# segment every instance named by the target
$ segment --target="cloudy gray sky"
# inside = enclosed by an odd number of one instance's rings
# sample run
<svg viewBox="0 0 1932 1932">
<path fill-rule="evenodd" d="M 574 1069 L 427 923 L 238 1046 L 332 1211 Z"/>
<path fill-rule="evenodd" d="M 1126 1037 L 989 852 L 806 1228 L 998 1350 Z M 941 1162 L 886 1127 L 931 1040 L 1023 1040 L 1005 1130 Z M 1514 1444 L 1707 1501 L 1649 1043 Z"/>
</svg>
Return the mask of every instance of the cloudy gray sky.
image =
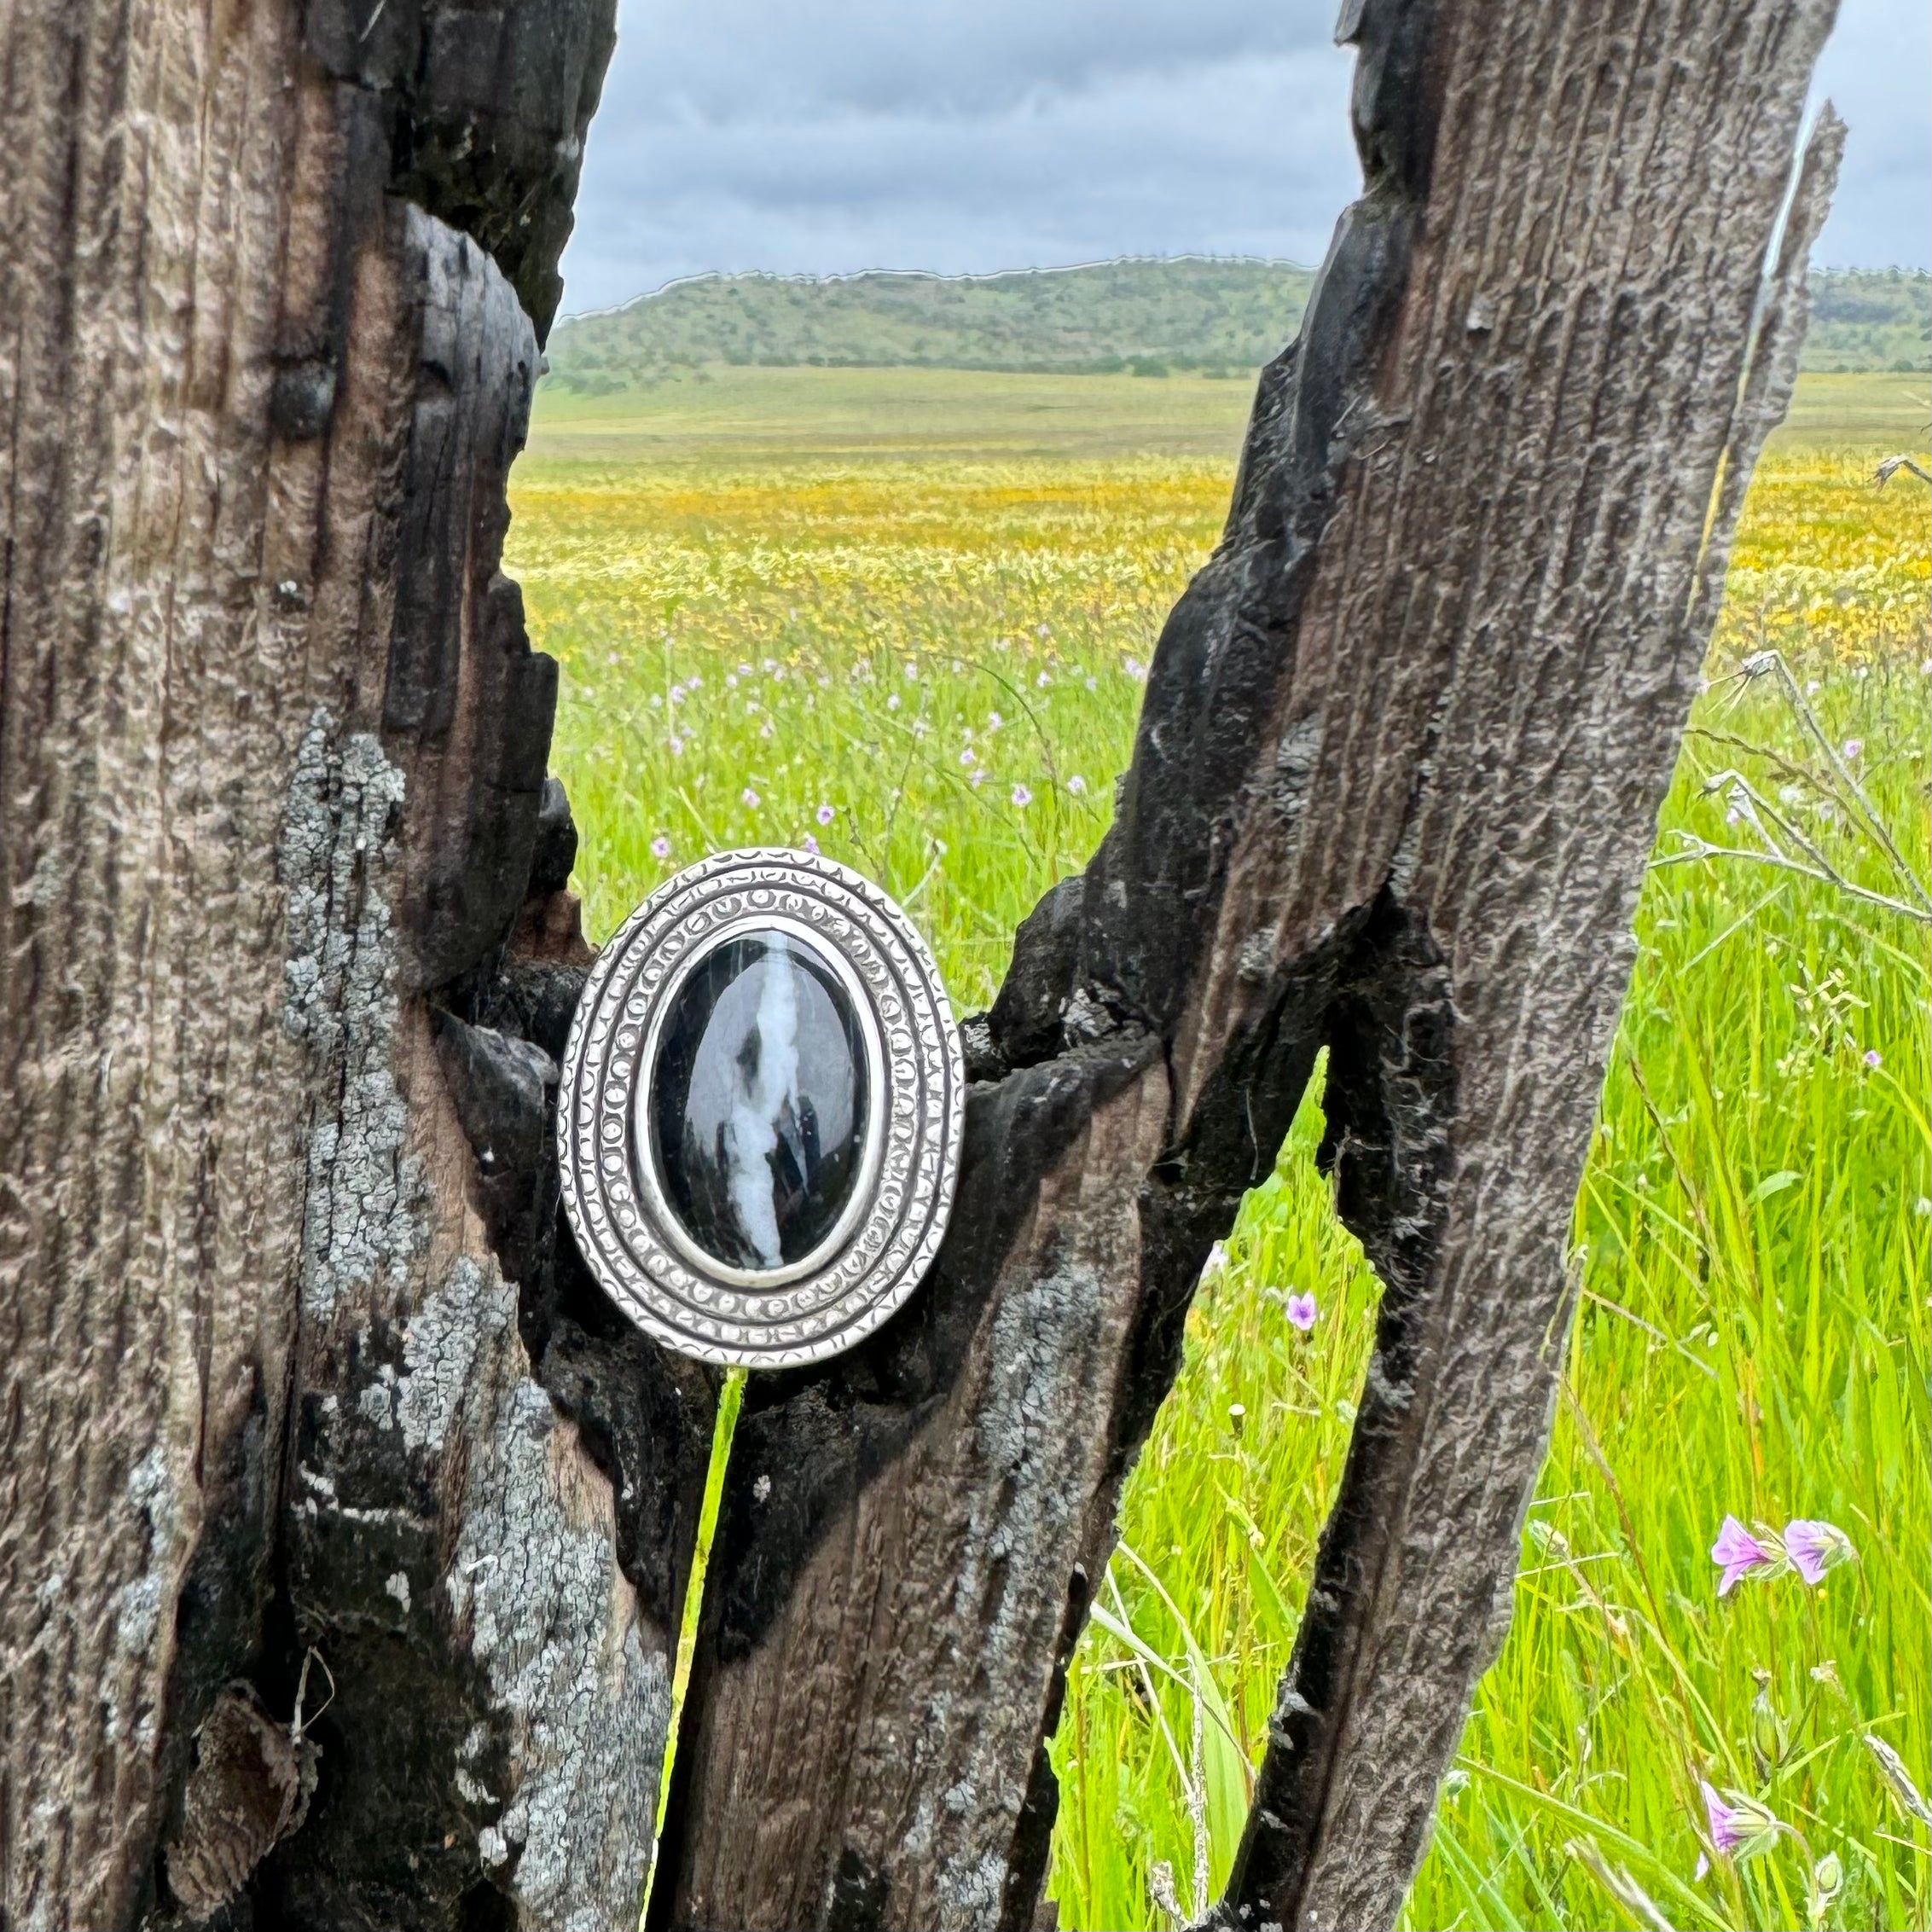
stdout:
<svg viewBox="0 0 1932 1932">
<path fill-rule="evenodd" d="M 565 260 L 566 311 L 611 305 L 679 276 L 713 270 L 826 274 L 880 267 L 971 272 L 1086 261 L 1123 253 L 1221 252 L 1317 261 L 1358 176 L 1345 119 L 1351 56 L 1330 44 L 1337 0 L 621 0 L 618 45 L 589 139 L 575 235 Z M 1819 80 L 1852 127 L 1844 177 L 1819 256 L 1833 265 L 1926 265 L 1932 258 L 1932 12 L 1923 0 L 1845 0 Z"/>
</svg>

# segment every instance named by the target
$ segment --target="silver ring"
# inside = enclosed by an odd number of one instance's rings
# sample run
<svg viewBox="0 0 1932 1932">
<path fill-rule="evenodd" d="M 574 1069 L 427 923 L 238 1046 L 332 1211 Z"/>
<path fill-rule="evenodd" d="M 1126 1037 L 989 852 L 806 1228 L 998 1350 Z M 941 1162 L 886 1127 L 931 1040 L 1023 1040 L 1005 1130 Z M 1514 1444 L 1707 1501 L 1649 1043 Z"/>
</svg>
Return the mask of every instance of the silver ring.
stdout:
<svg viewBox="0 0 1932 1932">
<path fill-rule="evenodd" d="M 929 951 L 902 910 L 867 880 L 833 862 L 794 850 L 761 849 L 721 853 L 681 873 L 653 894 L 599 954 L 574 1017 L 565 1055 L 559 1118 L 562 1199 L 582 1254 L 600 1285 L 639 1326 L 677 1353 L 714 1363 L 779 1368 L 828 1358 L 871 1334 L 904 1303 L 933 1262 L 952 1208 L 963 1128 L 965 1075 L 954 1018 Z"/>
</svg>

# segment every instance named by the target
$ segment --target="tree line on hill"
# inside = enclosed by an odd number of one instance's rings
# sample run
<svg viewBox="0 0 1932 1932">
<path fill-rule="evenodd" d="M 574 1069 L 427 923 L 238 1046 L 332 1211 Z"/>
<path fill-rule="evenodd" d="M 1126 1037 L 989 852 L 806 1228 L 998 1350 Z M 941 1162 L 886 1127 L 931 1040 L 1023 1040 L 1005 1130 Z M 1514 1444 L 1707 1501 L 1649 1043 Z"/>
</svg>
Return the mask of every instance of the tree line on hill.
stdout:
<svg viewBox="0 0 1932 1932">
<path fill-rule="evenodd" d="M 1315 278 L 1314 270 L 1288 263 L 1239 258 L 1139 258 L 975 277 L 882 271 L 828 279 L 753 274 L 689 277 L 616 308 L 560 320 L 548 345 L 548 385 L 589 396 L 650 386 L 711 366 L 949 368 L 1016 373 L 1250 375 L 1297 331 Z M 1812 276 L 1813 315 L 1800 366 L 1810 371 L 1924 370 L 1932 365 L 1932 277 L 1918 270 L 1822 270 Z"/>
</svg>

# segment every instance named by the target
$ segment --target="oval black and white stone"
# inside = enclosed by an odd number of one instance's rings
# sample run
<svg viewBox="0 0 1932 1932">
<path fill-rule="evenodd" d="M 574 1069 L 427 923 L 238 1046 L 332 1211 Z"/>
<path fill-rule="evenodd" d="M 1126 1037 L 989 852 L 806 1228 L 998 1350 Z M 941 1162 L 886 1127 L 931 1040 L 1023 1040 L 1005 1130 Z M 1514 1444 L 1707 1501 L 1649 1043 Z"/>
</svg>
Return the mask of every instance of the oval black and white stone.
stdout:
<svg viewBox="0 0 1932 1932">
<path fill-rule="evenodd" d="M 809 1255 L 834 1230 L 857 1182 L 866 1146 L 868 1076 L 864 1035 L 850 995 L 835 973 L 802 938 L 776 929 L 735 935 L 702 959 L 679 987 L 659 1034 L 647 1103 L 658 1180 L 664 1200 L 699 1250 L 729 1267 L 751 1271 L 778 1270 Z"/>
</svg>

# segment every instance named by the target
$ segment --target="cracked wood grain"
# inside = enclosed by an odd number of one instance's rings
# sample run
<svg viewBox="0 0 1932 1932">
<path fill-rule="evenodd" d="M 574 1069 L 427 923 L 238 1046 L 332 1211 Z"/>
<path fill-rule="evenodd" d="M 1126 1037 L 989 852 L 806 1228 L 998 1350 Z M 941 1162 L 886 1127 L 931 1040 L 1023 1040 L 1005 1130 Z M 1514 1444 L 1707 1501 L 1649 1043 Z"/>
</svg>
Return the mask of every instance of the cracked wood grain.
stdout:
<svg viewBox="0 0 1932 1932">
<path fill-rule="evenodd" d="M 1114 825 L 1084 876 L 1057 886 L 1024 925 L 1000 1001 L 965 1030 L 973 1082 L 959 1206 L 932 1280 L 891 1326 L 844 1359 L 749 1384 L 720 1518 L 653 1914 L 661 1927 L 1026 1926 L 1035 1922 L 1056 1796 L 1043 1748 L 1124 1474 L 1174 1377 L 1186 1308 L 1209 1248 L 1272 1163 L 1319 1051 L 1328 1050 L 1324 1164 L 1383 1281 L 1376 1349 L 1221 1924 L 1357 1928 L 1391 1923 L 1425 1843 L 1436 1784 L 1506 1622 L 1519 1523 L 1543 1453 L 1569 1313 L 1564 1240 L 1631 952 L 1634 902 L 1713 618 L 1731 527 L 1759 440 L 1787 398 L 1804 260 L 1836 149 L 1825 125 L 1761 322 L 1759 301 L 1829 0 L 1546 7 L 1527 0 L 1350 0 L 1342 31 L 1359 49 L 1354 109 L 1366 194 L 1343 218 L 1298 339 L 1262 376 L 1226 534 L 1163 631 Z M 1078 1319 L 1003 1331 L 1101 1230 L 1112 1230 L 1107 1347 Z M 1087 1453 L 983 1455 L 987 1423 L 1032 1398 Z M 1125 1093 L 1165 1111 L 1157 1132 L 1100 1133 Z M 1012 1363 L 997 1386 L 972 1375 L 995 1348 Z"/>
<path fill-rule="evenodd" d="M 528 648 L 516 588 L 500 573 L 506 474 L 522 438 L 585 127 L 611 43 L 611 0 L 22 2 L 0 14 L 0 1268 L 7 1320 L 0 1565 L 0 1921 L 18 1925 L 181 1923 L 230 1907 L 285 1926 L 605 1925 L 635 1910 L 668 1714 L 670 1633 L 701 1478 L 713 1389 L 625 1344 L 584 1283 L 551 1264 L 545 1080 L 583 950 L 564 894 L 568 811 L 543 786 L 555 670 Z M 309 1654 L 318 1662 L 299 1749 L 240 1748 L 288 1736 Z"/>
<path fill-rule="evenodd" d="M 274 851 L 284 787 L 305 720 L 304 651 L 258 589 L 260 527 L 285 472 L 252 419 L 266 412 L 285 151 L 282 108 L 248 79 L 281 54 L 276 22 L 259 11 L 215 25 L 191 12 L 14 6 L 0 21 L 0 1284 L 3 1284 L 6 1447 L 0 1477 L 0 1820 L 5 1920 L 19 1924 L 125 1923 L 143 1884 L 165 1784 L 186 1768 L 171 1741 L 168 1683 L 196 1635 L 178 1616 L 207 1525 L 231 1508 L 259 1535 L 270 1509 L 294 1318 L 292 1285 L 301 1223 L 300 1054 L 280 1025 L 283 952 Z M 241 1554 L 235 1587 L 257 1587 L 258 1561 Z"/>
</svg>

